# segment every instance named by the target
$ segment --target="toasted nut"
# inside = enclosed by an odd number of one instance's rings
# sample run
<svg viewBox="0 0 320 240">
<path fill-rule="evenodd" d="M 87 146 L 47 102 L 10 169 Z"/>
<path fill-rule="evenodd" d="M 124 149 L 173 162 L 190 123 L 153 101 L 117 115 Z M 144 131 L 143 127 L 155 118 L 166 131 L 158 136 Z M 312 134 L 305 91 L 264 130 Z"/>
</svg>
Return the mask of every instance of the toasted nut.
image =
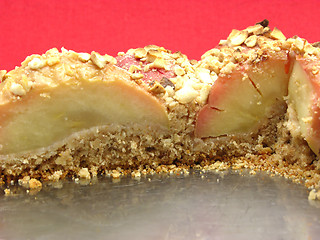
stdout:
<svg viewBox="0 0 320 240">
<path fill-rule="evenodd" d="M 145 76 L 141 73 L 134 73 L 130 75 L 131 79 L 135 80 L 143 78 Z"/>
<path fill-rule="evenodd" d="M 264 28 L 267 27 L 268 27 L 269 23 L 270 22 L 266 19 L 265 19 L 262 21 L 257 23 L 257 25 L 260 25 L 264 27 Z"/>
<path fill-rule="evenodd" d="M 106 62 L 107 62 L 105 58 L 98 53 L 93 51 L 91 54 L 91 60 L 97 67 L 101 69 L 105 66 Z"/>
<path fill-rule="evenodd" d="M 174 69 L 174 71 L 177 76 L 181 76 L 185 74 L 185 72 L 183 68 L 179 66 L 175 66 Z"/>
<path fill-rule="evenodd" d="M 26 92 L 22 85 L 18 84 L 19 83 L 12 82 L 10 87 L 10 91 L 14 94 L 20 96 L 25 95 L 26 93 Z"/>
<path fill-rule="evenodd" d="M 175 85 L 172 83 L 173 82 L 168 79 L 169 78 L 164 77 L 160 80 L 160 84 L 165 88 L 168 86 L 173 88 L 174 89 L 175 89 Z"/>
<path fill-rule="evenodd" d="M 259 35 L 263 33 L 263 31 L 264 27 L 262 25 L 258 24 L 257 25 L 251 26 L 249 26 L 246 30 L 248 33 L 249 34 Z"/>
<path fill-rule="evenodd" d="M 146 57 L 147 53 L 147 51 L 143 48 L 139 48 L 135 50 L 134 54 L 135 58 L 139 58 L 138 59 Z"/>
<path fill-rule="evenodd" d="M 320 46 L 320 42 L 316 42 L 311 45 L 314 47 L 319 48 Z"/>
<path fill-rule="evenodd" d="M 247 47 L 253 47 L 255 46 L 257 42 L 257 38 L 259 38 L 255 35 L 253 35 L 249 37 L 244 41 L 246 42 L 244 42 Z M 263 27 L 261 25 L 257 25 L 255 26 L 259 26 Z"/>
<path fill-rule="evenodd" d="M 188 84 L 185 84 L 180 90 L 176 91 L 174 98 L 180 102 L 180 103 L 185 104 L 190 102 L 195 99 L 198 95 L 199 94 L 198 91 L 197 91 Z"/>
<path fill-rule="evenodd" d="M 128 71 L 130 72 L 128 73 L 133 73 L 137 71 L 142 70 L 140 66 L 134 65 L 132 65 L 130 66 Z"/>
<path fill-rule="evenodd" d="M 29 67 L 33 70 L 37 70 L 45 66 L 45 62 L 39 58 L 35 57 L 37 58 L 33 58 L 28 64 Z"/>
<path fill-rule="evenodd" d="M 0 70 L 0 82 L 2 82 L 7 72 L 6 70 Z"/>
<path fill-rule="evenodd" d="M 228 40 L 231 46 L 238 46 L 242 44 L 247 38 L 248 36 L 248 32 L 246 31 L 240 31 L 235 29 L 233 30 L 232 31 L 228 37 Z"/>
<path fill-rule="evenodd" d="M 117 62 L 117 61 L 114 57 L 107 54 L 106 54 L 103 56 L 106 62 L 107 63 L 116 64 Z"/>
<path fill-rule="evenodd" d="M 88 170 L 88 168 L 84 168 L 80 169 L 80 170 L 78 174 L 80 178 L 86 179 L 90 179 L 91 178 L 90 174 Z"/>
<path fill-rule="evenodd" d="M 152 68 L 165 69 L 165 62 L 163 58 L 156 58 L 150 65 L 149 63 L 149 68 Z"/>
<path fill-rule="evenodd" d="M 156 94 L 160 94 L 165 92 L 165 89 L 159 82 L 155 81 L 154 83 L 153 81 L 150 85 L 149 91 Z"/>
<path fill-rule="evenodd" d="M 147 53 L 146 58 L 147 62 L 153 63 L 151 62 L 153 62 L 158 58 L 162 58 L 162 55 L 160 51 L 154 50 L 149 50 Z"/>
<path fill-rule="evenodd" d="M 90 60 L 91 56 L 89 53 L 79 53 L 78 55 L 79 59 L 83 62 L 86 62 Z"/>
<path fill-rule="evenodd" d="M 271 31 L 270 36 L 272 38 L 278 40 L 286 40 L 286 38 L 284 34 L 277 28 L 276 27 Z"/>
<path fill-rule="evenodd" d="M 31 180 L 30 178 L 29 185 L 30 189 L 42 188 L 42 184 L 39 180 L 32 178 Z"/>
<path fill-rule="evenodd" d="M 298 37 L 298 38 L 295 39 L 294 44 L 297 49 L 301 51 L 302 49 L 303 51 L 304 47 L 305 41 L 302 39 Z"/>
<path fill-rule="evenodd" d="M 60 62 L 60 59 L 57 57 L 50 57 L 52 58 L 48 58 L 46 61 L 48 66 L 52 66 Z"/>
</svg>

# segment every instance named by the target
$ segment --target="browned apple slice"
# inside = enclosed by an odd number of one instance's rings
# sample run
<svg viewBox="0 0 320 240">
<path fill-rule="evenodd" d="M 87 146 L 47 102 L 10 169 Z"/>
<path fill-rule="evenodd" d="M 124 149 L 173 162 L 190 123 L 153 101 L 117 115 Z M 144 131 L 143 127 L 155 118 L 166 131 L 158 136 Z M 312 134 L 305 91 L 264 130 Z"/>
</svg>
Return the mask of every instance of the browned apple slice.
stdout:
<svg viewBox="0 0 320 240">
<path fill-rule="evenodd" d="M 94 62 L 87 59 L 84 60 L 74 53 L 67 53 L 65 57 L 56 53 L 55 57 L 60 61 L 52 66 L 47 65 L 49 58 L 41 57 L 36 60 L 29 61 L 28 65 L 9 73 L 7 79 L 1 84 L 0 125 L 0 143 L 2 147 L 0 153 L 5 154 L 21 152 L 49 146 L 57 141 L 61 140 L 75 132 L 97 126 L 114 124 L 121 125 L 137 124 L 166 130 L 168 126 L 168 119 L 166 110 L 161 102 L 146 91 L 130 80 L 130 75 L 112 64 L 97 66 Z M 21 76 L 25 76 L 32 87 L 27 91 Z M 35 61 L 43 63 L 31 69 Z"/>
<path fill-rule="evenodd" d="M 220 75 L 212 87 L 208 99 L 208 103 L 200 111 L 197 118 L 195 133 L 196 137 L 215 137 L 223 135 L 241 133 L 247 133 L 256 129 L 261 121 L 267 117 L 273 106 L 283 99 L 287 94 L 287 89 L 289 76 L 288 71 L 288 61 L 287 54 L 282 53 L 278 55 L 271 56 L 257 63 L 244 63 L 244 65 L 238 65 L 232 73 L 227 75 Z"/>
<path fill-rule="evenodd" d="M 289 103 L 291 103 L 297 115 L 301 133 L 309 145 L 312 150 L 319 156 L 320 154 L 320 76 L 319 72 L 320 70 L 320 66 L 319 59 L 315 58 L 310 58 L 306 59 L 298 56 L 294 64 L 291 76 L 289 82 Z"/>
</svg>

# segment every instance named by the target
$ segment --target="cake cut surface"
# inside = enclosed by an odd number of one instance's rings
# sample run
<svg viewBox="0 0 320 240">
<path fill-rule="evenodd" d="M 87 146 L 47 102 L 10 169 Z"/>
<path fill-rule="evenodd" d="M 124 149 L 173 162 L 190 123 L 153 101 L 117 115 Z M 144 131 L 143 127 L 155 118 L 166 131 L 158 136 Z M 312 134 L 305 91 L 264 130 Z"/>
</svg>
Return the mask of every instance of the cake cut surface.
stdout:
<svg viewBox="0 0 320 240">
<path fill-rule="evenodd" d="M 116 177 L 128 173 L 135 175 L 166 171 L 174 166 L 179 170 L 201 166 L 207 169 L 249 168 L 254 171 L 263 170 L 288 177 L 316 189 L 320 187 L 319 150 L 319 89 L 318 78 L 320 50 L 300 37 L 286 38 L 277 27 L 272 30 L 263 22 L 242 30 L 233 30 L 226 40 L 221 40 L 218 46 L 206 52 L 199 61 L 190 60 L 180 52 L 173 53 L 165 48 L 152 45 L 119 53 L 116 57 L 96 53 L 77 53 L 73 51 L 52 49 L 41 55 L 28 56 L 21 66 L 10 72 L 1 71 L 0 98 L 0 176 L 3 181 L 18 181 L 26 177 L 35 178 L 41 181 L 80 177 L 89 179 L 99 174 L 106 174 Z"/>
</svg>

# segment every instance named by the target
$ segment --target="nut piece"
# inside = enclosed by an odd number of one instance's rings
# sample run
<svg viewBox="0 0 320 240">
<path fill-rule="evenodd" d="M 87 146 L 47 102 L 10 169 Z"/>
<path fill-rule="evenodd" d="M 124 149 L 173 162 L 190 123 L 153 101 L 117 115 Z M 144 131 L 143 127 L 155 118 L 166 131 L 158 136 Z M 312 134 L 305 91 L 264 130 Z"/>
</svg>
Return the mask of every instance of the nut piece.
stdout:
<svg viewBox="0 0 320 240">
<path fill-rule="evenodd" d="M 86 62 L 90 60 L 91 56 L 89 53 L 78 53 L 78 55 L 79 59 L 83 62 Z"/>
<path fill-rule="evenodd" d="M 258 24 L 257 24 L 253 26 L 249 26 L 246 30 L 248 33 L 249 34 L 259 35 L 263 33 L 263 31 L 264 27 L 262 25 Z"/>
<path fill-rule="evenodd" d="M 284 34 L 277 28 L 276 27 L 271 31 L 270 36 L 272 38 L 278 40 L 286 40 L 286 38 Z"/>
<path fill-rule="evenodd" d="M 264 27 L 265 28 L 266 26 L 267 28 L 269 24 L 269 20 L 265 19 L 262 21 L 257 23 L 257 25 L 260 25 Z"/>
<path fill-rule="evenodd" d="M 18 84 L 19 83 L 12 82 L 10 87 L 10 91 L 14 94 L 20 96 L 26 95 L 26 92 L 22 85 Z"/>
<path fill-rule="evenodd" d="M 129 68 L 128 72 L 130 73 L 134 73 L 134 72 L 142 70 L 140 66 L 135 65 L 131 65 Z"/>
<path fill-rule="evenodd" d="M 257 41 L 257 36 L 255 35 L 253 35 L 249 37 L 244 41 L 246 42 L 244 42 L 247 47 L 254 47 L 256 45 Z M 261 25 L 257 25 L 255 26 L 259 26 L 263 27 Z"/>
<path fill-rule="evenodd" d="M 294 44 L 297 49 L 301 51 L 302 50 L 304 49 L 305 41 L 302 39 L 298 37 L 298 38 L 295 39 Z"/>
<path fill-rule="evenodd" d="M 91 178 L 90 174 L 88 170 L 88 168 L 84 168 L 80 169 L 80 170 L 78 174 L 80 178 L 86 179 L 90 179 Z"/>
<path fill-rule="evenodd" d="M 104 68 L 104 67 L 107 62 L 105 58 L 98 53 L 93 51 L 91 54 L 91 60 L 97 67 L 101 69 Z"/>
<path fill-rule="evenodd" d="M 181 76 L 185 74 L 185 72 L 183 68 L 179 66 L 175 66 L 174 68 L 174 72 L 177 76 Z"/>
<path fill-rule="evenodd" d="M 28 66 L 31 68 L 29 69 L 36 70 L 37 70 L 45 66 L 45 62 L 39 58 L 35 57 L 37 58 L 33 58 L 28 64 Z"/>
<path fill-rule="evenodd" d="M 42 188 L 42 184 L 39 180 L 32 178 L 31 180 L 30 178 L 29 185 L 30 189 Z"/>
<path fill-rule="evenodd" d="M 231 35 L 229 35 L 227 40 L 228 40 L 231 46 L 238 46 L 242 44 L 246 40 L 248 36 L 248 32 L 246 31 L 240 31 L 235 29 L 229 34 Z"/>
<path fill-rule="evenodd" d="M 2 82 L 7 72 L 6 70 L 0 70 L 0 82 Z"/>
<path fill-rule="evenodd" d="M 162 58 L 156 58 L 150 65 L 149 63 L 149 68 L 165 69 L 165 60 Z"/>
<path fill-rule="evenodd" d="M 48 66 L 52 66 L 60 62 L 60 59 L 57 57 L 50 57 L 52 58 L 48 58 L 46 61 Z"/>
<path fill-rule="evenodd" d="M 135 58 L 140 59 L 146 57 L 147 53 L 147 51 L 143 48 L 139 48 L 135 50 L 134 54 Z"/>
<path fill-rule="evenodd" d="M 165 92 L 165 88 L 158 82 L 156 81 L 152 81 L 154 82 L 151 82 L 150 86 L 149 91 L 155 94 L 160 94 Z"/>
<path fill-rule="evenodd" d="M 131 79 L 135 80 L 143 78 L 145 76 L 141 73 L 133 73 L 130 75 Z"/>
<path fill-rule="evenodd" d="M 106 62 L 107 63 L 116 64 L 117 62 L 117 61 L 114 57 L 107 54 L 106 54 L 103 56 Z"/>
<path fill-rule="evenodd" d="M 180 102 L 180 103 L 185 104 L 189 103 L 190 102 L 195 99 L 198 95 L 198 92 L 192 87 L 188 84 L 185 84 L 181 89 L 176 92 L 174 98 Z"/>
</svg>

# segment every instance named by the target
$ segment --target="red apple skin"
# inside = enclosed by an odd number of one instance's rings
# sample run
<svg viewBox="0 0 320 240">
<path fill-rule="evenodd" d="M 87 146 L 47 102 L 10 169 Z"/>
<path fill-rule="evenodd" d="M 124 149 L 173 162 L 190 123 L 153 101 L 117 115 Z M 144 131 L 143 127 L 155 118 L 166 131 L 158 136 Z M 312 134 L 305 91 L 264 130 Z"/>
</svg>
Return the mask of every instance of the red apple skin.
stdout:
<svg viewBox="0 0 320 240">
<path fill-rule="evenodd" d="M 318 59 L 307 58 L 303 58 L 298 56 L 296 60 L 293 68 L 292 75 L 289 82 L 289 102 L 292 103 L 295 110 L 298 118 L 302 136 L 304 137 L 310 147 L 316 155 L 320 156 L 320 72 L 320 63 Z"/>
<path fill-rule="evenodd" d="M 145 75 L 142 79 L 145 83 L 149 84 L 153 81 L 160 81 L 163 77 L 170 78 L 175 77 L 175 74 L 173 70 L 173 64 L 171 68 L 172 69 L 167 70 L 163 69 L 156 69 L 154 68 L 149 70 L 145 72 L 142 70 L 137 71 L 137 73 L 141 73 Z M 128 71 L 131 65 L 134 65 L 142 68 L 142 69 L 147 65 L 146 61 L 141 61 L 137 59 L 132 55 L 128 54 L 123 54 L 125 55 L 118 56 L 116 57 L 117 61 L 116 67 L 117 66 Z"/>
<path fill-rule="evenodd" d="M 283 99 L 287 94 L 289 75 L 290 63 L 286 53 L 280 57 L 271 57 L 256 64 L 245 63 L 239 66 L 229 75 L 220 75 L 212 87 L 209 95 L 207 104 L 198 113 L 195 129 L 195 136 L 200 138 L 207 137 L 214 137 L 231 134 L 244 133 L 249 133 L 253 131 L 258 127 L 260 122 L 266 118 L 271 109 L 277 102 Z"/>
</svg>

